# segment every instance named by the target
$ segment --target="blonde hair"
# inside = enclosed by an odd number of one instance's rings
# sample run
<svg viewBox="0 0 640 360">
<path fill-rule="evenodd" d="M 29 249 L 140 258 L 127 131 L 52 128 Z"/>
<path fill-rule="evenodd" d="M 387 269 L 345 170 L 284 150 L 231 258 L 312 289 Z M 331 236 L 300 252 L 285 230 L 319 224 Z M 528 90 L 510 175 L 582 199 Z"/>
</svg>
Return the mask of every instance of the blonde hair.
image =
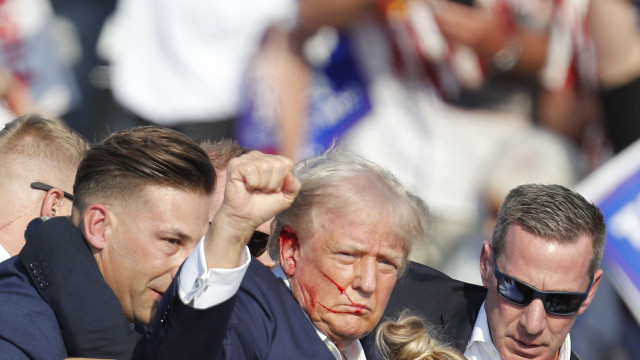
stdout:
<svg viewBox="0 0 640 360">
<path fill-rule="evenodd" d="M 45 118 L 36 114 L 27 114 L 8 123 L 0 133 L 0 154 L 7 154 L 36 159 L 44 159 L 49 163 L 75 170 L 82 158 L 83 154 L 89 147 L 88 141 L 81 135 L 69 128 L 63 121 Z"/>
<path fill-rule="evenodd" d="M 27 114 L 8 123 L 5 128 L 0 131 L 0 162 L 4 171 L 12 171 L 7 168 L 14 168 L 30 169 L 27 181 L 40 181 L 48 183 L 53 186 L 60 187 L 66 191 L 71 192 L 77 168 L 90 144 L 84 137 L 70 128 L 62 120 L 48 119 L 36 114 Z"/>
<path fill-rule="evenodd" d="M 420 318 L 405 311 L 404 310 L 396 321 L 385 321 L 380 324 L 376 332 L 376 345 L 385 360 L 466 360 L 463 354 L 454 348 L 439 342 L 434 338 L 424 321 Z"/>
</svg>

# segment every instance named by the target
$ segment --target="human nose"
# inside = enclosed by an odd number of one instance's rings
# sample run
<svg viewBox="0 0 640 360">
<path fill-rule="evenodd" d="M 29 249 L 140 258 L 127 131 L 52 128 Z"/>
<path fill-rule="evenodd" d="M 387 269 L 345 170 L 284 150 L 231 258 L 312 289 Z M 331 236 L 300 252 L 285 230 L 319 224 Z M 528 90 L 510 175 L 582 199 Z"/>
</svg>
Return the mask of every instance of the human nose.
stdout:
<svg viewBox="0 0 640 360">
<path fill-rule="evenodd" d="M 527 334 L 534 335 L 541 333 L 546 327 L 546 312 L 543 305 L 542 300 L 538 299 L 534 299 L 531 303 L 524 308 L 519 321 L 522 327 L 527 333 Z"/>
<path fill-rule="evenodd" d="M 356 263 L 354 271 L 354 275 L 353 288 L 361 292 L 366 294 L 370 294 L 374 292 L 376 287 L 376 280 L 377 272 L 375 259 L 362 259 Z"/>
</svg>

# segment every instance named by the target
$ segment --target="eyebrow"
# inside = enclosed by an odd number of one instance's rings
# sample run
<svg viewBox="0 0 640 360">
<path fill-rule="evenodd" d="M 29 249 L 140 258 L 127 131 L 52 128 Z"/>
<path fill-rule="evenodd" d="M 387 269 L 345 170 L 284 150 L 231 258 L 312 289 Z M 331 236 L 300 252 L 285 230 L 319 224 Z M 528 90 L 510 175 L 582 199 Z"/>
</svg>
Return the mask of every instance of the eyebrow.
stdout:
<svg viewBox="0 0 640 360">
<path fill-rule="evenodd" d="M 191 236 L 185 233 L 181 230 L 178 228 L 174 226 L 170 226 L 165 228 L 161 228 L 156 231 L 157 234 L 161 236 L 165 236 L 167 235 L 174 236 L 180 239 L 181 240 L 186 240 L 191 238 Z M 200 240 L 199 238 L 195 240 Z"/>
<path fill-rule="evenodd" d="M 389 250 L 390 251 L 382 251 L 378 253 L 378 257 L 384 258 L 391 261 L 398 262 L 398 264 L 401 264 L 404 260 L 405 256 L 404 252 L 397 252 Z"/>
<path fill-rule="evenodd" d="M 333 252 L 349 251 L 357 255 L 362 255 L 370 253 L 367 247 L 357 243 L 350 242 L 346 243 L 343 242 L 336 245 L 329 245 L 328 248 Z M 405 254 L 401 251 L 399 252 L 389 249 L 378 251 L 377 256 L 379 258 L 384 258 L 388 260 L 402 262 Z"/>
</svg>

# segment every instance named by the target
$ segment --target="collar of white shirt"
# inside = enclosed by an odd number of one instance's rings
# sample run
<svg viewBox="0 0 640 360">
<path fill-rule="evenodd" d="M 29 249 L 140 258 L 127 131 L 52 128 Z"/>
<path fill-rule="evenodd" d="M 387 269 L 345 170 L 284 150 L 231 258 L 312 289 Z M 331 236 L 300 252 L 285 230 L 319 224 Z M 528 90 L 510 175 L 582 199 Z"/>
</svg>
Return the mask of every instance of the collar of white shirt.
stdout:
<svg viewBox="0 0 640 360">
<path fill-rule="evenodd" d="M 1 262 L 10 258 L 11 256 L 4 248 L 1 244 L 0 247 L 0 262 Z"/>
<path fill-rule="evenodd" d="M 334 356 L 336 360 L 366 360 L 365 353 L 360 341 L 354 341 L 341 353 L 333 342 L 323 333 L 314 326 L 316 332 L 320 338 L 325 344 Z M 286 284 L 290 290 L 290 285 L 288 280 L 285 275 L 282 269 L 278 264 L 271 271 Z"/>
<path fill-rule="evenodd" d="M 485 309 L 485 304 L 483 303 L 478 315 L 464 354 L 469 360 L 500 360 L 500 357 L 496 348 L 491 338 L 487 317 Z M 568 334 L 560 349 L 560 355 L 558 360 L 570 360 L 571 352 L 571 346 L 570 335 Z"/>
</svg>

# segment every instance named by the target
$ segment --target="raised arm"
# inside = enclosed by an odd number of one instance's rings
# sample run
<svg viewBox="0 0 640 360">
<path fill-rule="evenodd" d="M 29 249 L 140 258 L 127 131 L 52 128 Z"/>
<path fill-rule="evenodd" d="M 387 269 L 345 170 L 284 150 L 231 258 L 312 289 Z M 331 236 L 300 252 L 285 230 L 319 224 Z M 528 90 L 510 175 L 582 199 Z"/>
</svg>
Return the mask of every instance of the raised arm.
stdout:
<svg viewBox="0 0 640 360">
<path fill-rule="evenodd" d="M 245 246 L 252 232 L 257 226 L 291 205 L 300 188 L 300 182 L 292 175 L 293 162 L 285 157 L 252 152 L 232 160 L 229 164 L 225 196 L 222 206 L 214 218 L 211 227 L 204 240 L 189 257 L 180 271 L 178 282 L 174 281 L 160 303 L 149 343 L 150 359 L 224 358 L 223 341 L 227 333 L 229 320 L 234 309 L 235 296 L 249 263 L 247 257 L 249 253 Z M 179 282 L 184 293 L 176 296 Z"/>
<path fill-rule="evenodd" d="M 295 198 L 300 188 L 300 183 L 292 173 L 293 163 L 290 159 L 282 156 L 268 155 L 255 151 L 232 160 L 229 165 L 225 197 L 222 206 L 214 218 L 209 231 L 204 241 L 204 249 L 208 268 L 234 268 L 240 265 L 245 246 L 255 228 L 281 211 L 289 207 Z"/>
</svg>

